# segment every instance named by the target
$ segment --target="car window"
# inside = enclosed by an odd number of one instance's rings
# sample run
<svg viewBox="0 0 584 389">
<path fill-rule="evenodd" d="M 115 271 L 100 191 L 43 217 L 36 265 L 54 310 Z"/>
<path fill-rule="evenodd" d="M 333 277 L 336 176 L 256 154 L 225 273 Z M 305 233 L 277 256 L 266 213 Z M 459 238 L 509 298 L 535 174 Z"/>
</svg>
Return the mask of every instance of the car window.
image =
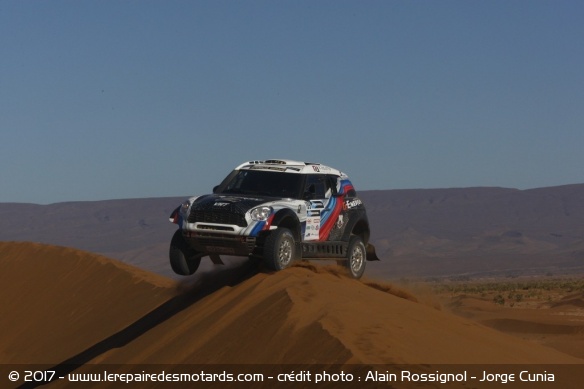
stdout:
<svg viewBox="0 0 584 389">
<path fill-rule="evenodd" d="M 220 193 L 229 194 L 261 195 L 275 197 L 300 198 L 301 185 L 303 177 L 299 174 L 265 171 L 241 170 L 228 181 L 222 184 L 222 188 Z"/>
<path fill-rule="evenodd" d="M 326 199 L 331 197 L 336 191 L 334 187 L 333 180 L 329 176 L 318 174 L 314 174 L 312 175 L 308 175 L 306 185 L 306 190 L 311 198 L 318 199 Z"/>
</svg>

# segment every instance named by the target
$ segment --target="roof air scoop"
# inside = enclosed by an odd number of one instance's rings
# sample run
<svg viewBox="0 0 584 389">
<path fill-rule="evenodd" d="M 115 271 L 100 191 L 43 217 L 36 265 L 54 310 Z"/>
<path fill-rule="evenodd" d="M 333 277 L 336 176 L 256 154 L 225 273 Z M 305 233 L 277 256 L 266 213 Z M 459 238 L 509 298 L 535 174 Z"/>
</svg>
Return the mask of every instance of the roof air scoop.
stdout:
<svg viewBox="0 0 584 389">
<path fill-rule="evenodd" d="M 286 161 L 271 159 L 273 160 L 267 160 L 263 163 L 268 164 L 276 164 L 285 165 L 287 164 Z"/>
</svg>

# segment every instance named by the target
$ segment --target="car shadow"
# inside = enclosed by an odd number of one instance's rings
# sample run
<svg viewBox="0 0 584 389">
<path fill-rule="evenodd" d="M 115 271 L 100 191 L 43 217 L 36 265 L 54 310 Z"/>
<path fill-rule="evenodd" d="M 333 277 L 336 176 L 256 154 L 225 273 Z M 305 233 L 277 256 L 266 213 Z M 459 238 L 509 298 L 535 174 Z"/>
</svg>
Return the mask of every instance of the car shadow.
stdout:
<svg viewBox="0 0 584 389">
<path fill-rule="evenodd" d="M 75 355 L 45 370 L 54 372 L 52 380 L 57 380 L 112 349 L 121 348 L 204 298 L 226 286 L 234 286 L 252 277 L 260 272 L 257 264 L 252 261 L 245 261 L 240 264 L 204 273 L 177 284 L 177 295 L 173 297 L 125 328 L 117 332 Z M 45 382 L 27 382 L 17 388 L 33 388 L 45 385 L 53 381 Z"/>
</svg>

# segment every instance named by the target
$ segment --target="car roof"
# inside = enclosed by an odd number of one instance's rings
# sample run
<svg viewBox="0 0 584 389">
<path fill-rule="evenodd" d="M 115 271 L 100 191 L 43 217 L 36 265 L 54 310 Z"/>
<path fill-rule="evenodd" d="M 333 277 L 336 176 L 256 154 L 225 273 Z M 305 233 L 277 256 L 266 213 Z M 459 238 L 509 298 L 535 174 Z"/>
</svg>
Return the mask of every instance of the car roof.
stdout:
<svg viewBox="0 0 584 389">
<path fill-rule="evenodd" d="M 346 174 L 338 170 L 319 163 L 306 162 L 284 159 L 270 159 L 268 160 L 248 161 L 236 167 L 235 170 L 253 170 L 276 171 L 289 173 L 318 174 L 331 174 L 346 177 Z"/>
</svg>

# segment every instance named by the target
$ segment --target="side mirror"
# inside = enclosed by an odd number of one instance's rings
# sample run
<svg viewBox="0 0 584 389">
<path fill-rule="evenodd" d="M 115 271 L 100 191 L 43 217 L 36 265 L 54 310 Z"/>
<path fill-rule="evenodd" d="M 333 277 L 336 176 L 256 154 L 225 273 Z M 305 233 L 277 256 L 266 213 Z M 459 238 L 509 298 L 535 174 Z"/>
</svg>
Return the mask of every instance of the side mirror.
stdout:
<svg viewBox="0 0 584 389">
<path fill-rule="evenodd" d="M 213 191 L 212 191 L 214 194 L 217 193 L 218 188 L 219 190 L 219 185 L 218 185 L 214 187 L 213 186 Z"/>
</svg>

